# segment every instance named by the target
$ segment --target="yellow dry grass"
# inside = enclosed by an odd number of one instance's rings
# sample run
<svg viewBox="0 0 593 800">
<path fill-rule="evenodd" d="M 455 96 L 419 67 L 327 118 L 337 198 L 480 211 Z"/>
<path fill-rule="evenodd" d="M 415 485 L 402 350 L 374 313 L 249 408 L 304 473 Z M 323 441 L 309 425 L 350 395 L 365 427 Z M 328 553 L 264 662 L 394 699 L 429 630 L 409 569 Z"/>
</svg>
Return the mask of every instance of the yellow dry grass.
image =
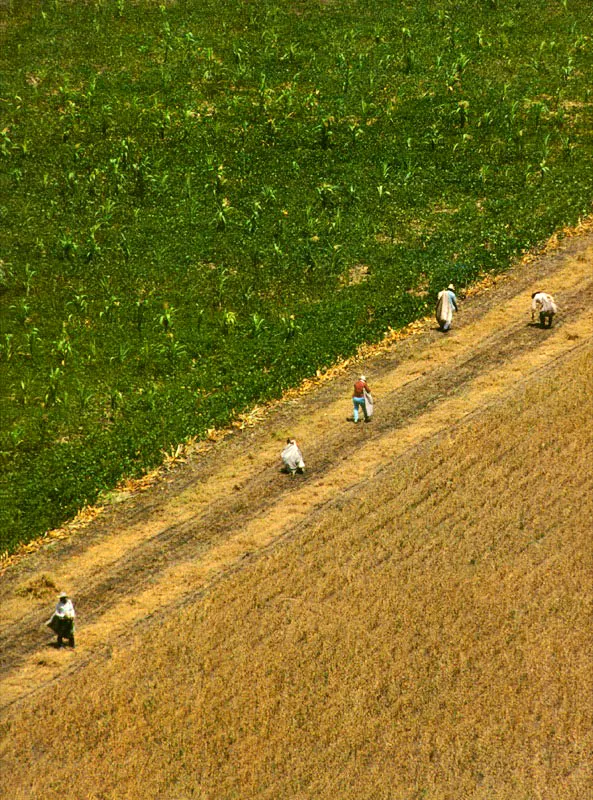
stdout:
<svg viewBox="0 0 593 800">
<path fill-rule="evenodd" d="M 316 798 L 413 800 L 585 800 L 593 784 L 592 590 L 593 566 L 591 538 L 593 437 L 590 428 L 592 357 L 587 337 L 571 351 L 562 348 L 525 378 L 499 385 L 499 399 L 439 434 L 399 452 L 394 439 L 393 456 L 293 529 L 178 610 L 152 622 L 112 649 L 110 660 L 95 660 L 20 703 L 3 716 L 3 796 L 17 798 L 166 800 L 248 798 Z"/>
</svg>

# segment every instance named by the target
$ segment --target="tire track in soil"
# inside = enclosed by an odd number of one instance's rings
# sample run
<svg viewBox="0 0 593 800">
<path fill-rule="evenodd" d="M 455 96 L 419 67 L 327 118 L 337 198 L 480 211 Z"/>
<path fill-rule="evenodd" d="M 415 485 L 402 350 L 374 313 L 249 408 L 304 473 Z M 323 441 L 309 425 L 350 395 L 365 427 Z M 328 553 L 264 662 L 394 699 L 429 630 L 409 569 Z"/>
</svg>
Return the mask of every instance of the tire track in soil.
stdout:
<svg viewBox="0 0 593 800">
<path fill-rule="evenodd" d="M 161 528 L 111 561 L 106 575 L 102 568 L 85 576 L 84 584 L 74 593 L 78 609 L 84 609 L 84 626 L 97 622 L 113 604 L 158 584 L 158 579 L 176 563 L 201 560 L 235 531 L 263 517 L 298 490 L 298 495 L 325 478 L 335 468 L 337 456 L 348 463 L 362 446 L 370 448 L 387 433 L 411 426 L 437 402 L 462 394 L 477 377 L 504 365 L 522 352 L 544 348 L 551 336 L 561 336 L 565 323 L 593 305 L 591 255 L 593 244 L 573 241 L 574 258 L 587 264 L 574 285 L 558 295 L 562 313 L 557 325 L 549 332 L 526 324 L 524 316 L 506 327 L 489 329 L 485 322 L 490 311 L 482 296 L 468 302 L 459 318 L 459 331 L 476 326 L 475 345 L 467 344 L 435 364 L 422 362 L 432 344 L 440 346 L 446 338 L 431 329 L 407 342 L 408 357 L 418 355 L 421 374 L 414 376 L 412 371 L 407 381 L 380 395 L 379 413 L 371 426 L 332 426 L 306 450 L 307 461 L 316 468 L 297 483 L 277 474 L 278 444 L 274 442 L 272 458 L 265 451 L 261 470 L 243 481 L 235 491 L 214 495 L 205 511 L 190 512 L 187 518 Z M 121 528 L 149 523 L 152 517 L 165 516 L 168 497 L 158 502 L 159 487 L 129 509 L 118 510 L 95 526 L 94 536 L 76 538 L 38 556 L 36 568 L 48 570 L 66 558 L 83 558 L 91 543 L 118 534 L 110 528 L 114 520 Z M 16 672 L 40 648 L 40 627 L 47 615 L 48 601 L 40 600 L 34 609 L 13 618 L 0 636 L 0 680 Z M 206 484 L 217 475 L 221 449 L 230 461 L 245 445 L 245 437 L 237 436 L 210 452 L 185 471 L 165 494 L 175 497 Z M 337 380 L 294 408 L 282 408 L 257 432 L 248 436 L 248 447 L 255 448 L 269 438 L 271 429 L 284 420 L 307 426 L 307 414 L 315 407 L 316 397 L 324 396 L 334 403 L 349 409 Z M 401 371 L 400 347 L 378 358 L 373 373 L 380 385 L 388 385 L 390 374 Z M 533 274 L 504 287 L 509 300 L 521 295 Z M 567 254 L 563 253 L 553 258 L 549 273 L 566 272 Z M 21 570 L 15 569 L 6 585 L 14 591 Z M 313 513 L 318 505 L 313 497 L 308 513 Z M 446 343 L 454 342 L 455 330 Z M 5 584 L 0 597 L 7 594 Z"/>
</svg>

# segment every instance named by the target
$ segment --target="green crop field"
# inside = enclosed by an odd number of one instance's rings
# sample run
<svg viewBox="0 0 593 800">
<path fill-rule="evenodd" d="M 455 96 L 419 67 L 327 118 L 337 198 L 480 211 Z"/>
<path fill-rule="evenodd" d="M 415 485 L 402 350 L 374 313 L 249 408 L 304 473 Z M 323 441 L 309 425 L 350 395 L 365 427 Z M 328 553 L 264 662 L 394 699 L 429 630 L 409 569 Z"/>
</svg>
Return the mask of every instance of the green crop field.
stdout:
<svg viewBox="0 0 593 800">
<path fill-rule="evenodd" d="M 593 19 L 590 0 L 331 1 L 229 0 L 30 2 L 0 2 L 0 228 L 2 483 L 1 551 L 60 523 L 122 478 L 156 465 L 170 446 L 223 424 L 254 403 L 268 399 L 370 340 L 425 313 L 446 281 L 465 286 L 487 271 L 503 271 L 518 253 L 590 212 L 593 195 Z"/>
</svg>

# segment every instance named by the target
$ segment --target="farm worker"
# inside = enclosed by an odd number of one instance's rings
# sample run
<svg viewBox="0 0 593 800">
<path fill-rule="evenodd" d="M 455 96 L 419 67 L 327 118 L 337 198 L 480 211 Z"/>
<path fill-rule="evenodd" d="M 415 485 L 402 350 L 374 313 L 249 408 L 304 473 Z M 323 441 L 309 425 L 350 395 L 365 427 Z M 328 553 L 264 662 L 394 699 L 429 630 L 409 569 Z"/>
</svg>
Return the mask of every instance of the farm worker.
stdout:
<svg viewBox="0 0 593 800">
<path fill-rule="evenodd" d="M 74 626 L 75 612 L 73 604 L 67 594 L 63 592 L 59 596 L 55 611 L 50 619 L 46 624 L 51 629 L 57 634 L 57 646 L 61 648 L 63 638 L 67 638 L 70 647 L 75 647 L 74 636 Z"/>
<path fill-rule="evenodd" d="M 295 439 L 289 437 L 281 454 L 283 465 L 283 471 L 293 475 L 296 473 L 300 474 L 304 474 L 305 465 L 301 451 Z"/>
<path fill-rule="evenodd" d="M 371 390 L 369 386 L 366 382 L 366 377 L 362 374 L 357 382 L 354 383 L 354 387 L 352 399 L 353 401 L 353 419 L 354 423 L 358 423 L 359 415 L 359 410 L 362 409 L 365 418 L 365 422 L 369 422 L 372 415 L 372 403 Z"/>
<path fill-rule="evenodd" d="M 446 290 L 440 291 L 437 297 L 436 312 L 436 319 L 442 331 L 449 331 L 453 316 L 453 312 L 458 310 L 457 301 L 453 284 L 449 284 Z"/>
<path fill-rule="evenodd" d="M 539 319 L 541 327 L 546 327 L 547 320 L 547 327 L 551 327 L 554 315 L 557 313 L 557 307 L 552 296 L 544 292 L 539 291 L 532 294 L 531 318 L 533 322 L 536 313 L 539 313 Z"/>
</svg>

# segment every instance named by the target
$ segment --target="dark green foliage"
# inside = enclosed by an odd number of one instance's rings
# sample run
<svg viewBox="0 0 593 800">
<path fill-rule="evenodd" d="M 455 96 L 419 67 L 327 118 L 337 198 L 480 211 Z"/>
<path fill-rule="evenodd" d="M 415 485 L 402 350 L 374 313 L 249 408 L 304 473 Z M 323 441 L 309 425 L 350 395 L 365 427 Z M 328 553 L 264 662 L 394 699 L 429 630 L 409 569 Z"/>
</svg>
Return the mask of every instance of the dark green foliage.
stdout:
<svg viewBox="0 0 593 800">
<path fill-rule="evenodd" d="M 463 287 L 488 270 L 504 270 L 514 255 L 590 211 L 593 194 L 593 104 L 590 87 L 593 48 L 589 0 L 477 3 L 473 0 L 457 2 L 237 2 L 54 1 L 14 5 L 8 16 L 2 51 L 0 157 L 2 408 L 3 433 L 2 550 L 57 524 L 121 478 L 155 465 L 173 444 L 224 423 L 251 404 L 273 397 L 315 370 L 425 313 L 440 288 L 451 280 Z"/>
</svg>

